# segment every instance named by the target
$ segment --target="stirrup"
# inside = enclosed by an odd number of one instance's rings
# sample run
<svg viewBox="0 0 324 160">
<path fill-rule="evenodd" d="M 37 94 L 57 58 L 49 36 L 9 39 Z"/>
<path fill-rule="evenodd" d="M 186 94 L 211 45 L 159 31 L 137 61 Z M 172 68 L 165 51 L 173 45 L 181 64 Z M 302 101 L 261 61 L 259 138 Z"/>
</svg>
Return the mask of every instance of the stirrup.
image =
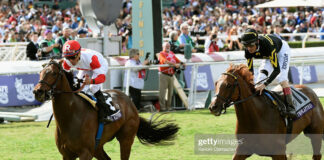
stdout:
<svg viewBox="0 0 324 160">
<path fill-rule="evenodd" d="M 296 117 L 297 119 L 297 115 L 295 110 L 293 109 L 294 110 L 288 109 L 286 109 L 286 113 L 287 117 L 295 119 Z M 289 105 L 288 107 L 290 107 Z"/>
</svg>

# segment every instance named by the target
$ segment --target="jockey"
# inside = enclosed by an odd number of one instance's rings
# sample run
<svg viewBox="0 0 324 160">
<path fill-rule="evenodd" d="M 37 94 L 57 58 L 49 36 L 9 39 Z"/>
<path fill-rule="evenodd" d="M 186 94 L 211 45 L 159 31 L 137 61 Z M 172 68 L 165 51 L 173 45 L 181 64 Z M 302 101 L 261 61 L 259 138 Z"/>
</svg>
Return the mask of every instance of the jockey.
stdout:
<svg viewBox="0 0 324 160">
<path fill-rule="evenodd" d="M 78 79 L 83 79 L 85 76 L 84 83 L 89 86 L 91 93 L 93 93 L 97 100 L 97 105 L 99 109 L 98 118 L 99 122 L 111 122 L 116 120 L 120 118 L 121 116 L 120 110 L 114 107 L 109 101 L 108 105 L 105 101 L 104 96 L 100 89 L 101 89 L 101 84 L 105 82 L 106 76 L 108 69 L 108 64 L 105 58 L 100 53 L 90 50 L 81 50 L 81 47 L 78 41 L 72 40 L 68 40 L 64 45 L 62 50 L 64 59 L 63 66 L 64 70 L 69 70 L 73 67 L 79 71 L 77 75 Z M 89 74 L 92 78 L 90 80 Z M 108 100 L 112 100 L 109 97 Z"/>
<path fill-rule="evenodd" d="M 287 116 L 292 118 L 296 117 L 296 112 L 294 106 L 293 106 L 291 89 L 290 89 L 288 81 L 288 76 L 290 57 L 290 48 L 287 43 L 283 40 L 273 35 L 258 35 L 255 29 L 248 28 L 245 32 L 241 37 L 242 44 L 245 46 L 245 58 L 247 59 L 247 63 L 250 71 L 253 73 L 253 58 L 260 59 L 264 59 L 261 64 L 259 69 L 259 73 L 257 78 L 257 82 L 262 80 L 268 78 L 265 82 L 255 86 L 255 89 L 261 93 L 265 87 L 269 84 L 276 78 L 277 78 L 279 82 L 283 89 L 284 94 L 288 105 L 287 108 Z"/>
</svg>

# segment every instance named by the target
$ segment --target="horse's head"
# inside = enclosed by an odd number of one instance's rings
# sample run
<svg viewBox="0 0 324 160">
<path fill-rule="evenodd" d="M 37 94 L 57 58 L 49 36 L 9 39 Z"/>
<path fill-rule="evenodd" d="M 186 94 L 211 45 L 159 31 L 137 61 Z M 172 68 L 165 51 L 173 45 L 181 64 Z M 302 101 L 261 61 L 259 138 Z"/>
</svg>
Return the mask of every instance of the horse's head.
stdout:
<svg viewBox="0 0 324 160">
<path fill-rule="evenodd" d="M 51 94 L 50 91 L 53 91 L 57 86 L 59 81 L 62 77 L 63 73 L 62 62 L 57 62 L 53 60 L 51 60 L 48 64 L 44 64 L 43 67 L 44 67 L 42 71 L 40 73 L 40 79 L 38 83 L 34 88 L 33 94 L 34 92 L 35 97 L 38 101 L 43 102 L 49 99 Z"/>
<path fill-rule="evenodd" d="M 223 110 L 224 110 L 230 106 L 234 102 L 235 102 L 240 99 L 240 87 L 242 82 L 244 81 L 248 82 L 249 85 L 252 90 L 253 88 L 253 75 L 249 71 L 246 65 L 231 65 L 229 69 L 227 69 L 227 72 L 223 73 L 221 77 L 216 81 L 215 86 L 215 92 L 216 96 L 215 98 L 210 105 L 209 109 L 213 115 L 214 114 L 216 116 L 220 116 Z"/>
</svg>

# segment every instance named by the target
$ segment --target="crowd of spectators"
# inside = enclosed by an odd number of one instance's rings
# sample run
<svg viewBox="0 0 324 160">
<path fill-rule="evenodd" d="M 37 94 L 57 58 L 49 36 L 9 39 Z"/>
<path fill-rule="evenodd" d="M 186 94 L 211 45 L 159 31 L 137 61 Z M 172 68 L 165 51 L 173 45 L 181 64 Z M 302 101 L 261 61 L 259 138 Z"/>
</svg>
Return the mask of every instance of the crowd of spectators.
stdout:
<svg viewBox="0 0 324 160">
<path fill-rule="evenodd" d="M 169 38 L 174 37 L 174 31 L 178 31 L 178 35 L 182 33 L 181 25 L 185 23 L 188 27 L 189 35 L 195 39 L 194 42 L 199 45 L 204 45 L 205 42 L 205 52 L 211 52 L 220 50 L 231 51 L 244 49 L 240 43 L 240 34 L 248 27 L 253 27 L 260 33 L 266 34 L 273 33 L 275 34 L 286 33 L 324 32 L 323 19 L 324 13 L 322 8 L 307 7 L 287 8 L 262 8 L 258 9 L 253 6 L 265 2 L 265 0 L 186 0 L 184 6 L 178 6 L 177 0 L 173 0 L 173 3 L 168 7 L 163 8 L 163 38 Z M 298 36 L 292 36 L 283 38 L 288 41 L 299 41 L 304 37 Z M 200 40 L 202 36 L 207 37 L 205 41 Z M 214 46 L 210 50 L 209 48 L 210 44 Z M 323 39 L 324 36 L 319 36 L 317 37 Z"/>
<path fill-rule="evenodd" d="M 287 8 L 267 8 L 255 9 L 255 5 L 265 2 L 265 0 L 185 0 L 183 5 L 179 5 L 179 0 L 173 0 L 171 4 L 167 7 L 163 7 L 162 12 L 163 38 L 168 39 L 171 45 L 171 49 L 176 53 L 184 53 L 185 43 L 190 45 L 192 52 L 206 52 L 242 50 L 239 35 L 248 27 L 253 27 L 260 33 L 273 33 L 277 34 L 284 33 L 324 32 L 323 18 L 324 14 L 322 8 L 307 7 Z M 51 33 L 54 41 L 53 45 L 53 49 L 62 47 L 60 45 L 56 45 L 58 38 L 63 36 L 63 29 L 69 29 L 69 37 L 66 39 L 74 39 L 77 37 L 88 37 L 95 36 L 87 26 L 85 19 L 82 16 L 78 4 L 74 7 L 66 9 L 60 9 L 58 0 L 52 7 L 45 5 L 41 7 L 36 7 L 31 0 L 18 1 L 13 0 L 9 1 L 1 1 L 0 12 L 0 43 L 15 42 L 32 42 L 37 47 L 42 47 L 41 42 L 46 39 L 46 33 Z M 122 36 L 122 52 L 131 49 L 133 44 L 132 37 L 131 15 L 132 9 L 132 4 L 131 0 L 124 0 L 120 16 L 116 21 L 116 25 L 119 30 L 118 34 Z M 293 36 L 289 37 L 282 37 L 288 41 L 299 41 L 304 37 L 300 36 Z M 317 36 L 323 40 L 324 36 Z"/>
</svg>

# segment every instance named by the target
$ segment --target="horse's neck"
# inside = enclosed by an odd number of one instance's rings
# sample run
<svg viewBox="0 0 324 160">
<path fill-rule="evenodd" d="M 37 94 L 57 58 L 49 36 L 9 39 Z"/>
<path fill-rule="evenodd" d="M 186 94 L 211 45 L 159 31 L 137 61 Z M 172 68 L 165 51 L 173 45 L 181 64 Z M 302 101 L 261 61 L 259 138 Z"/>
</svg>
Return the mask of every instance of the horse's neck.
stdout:
<svg viewBox="0 0 324 160">
<path fill-rule="evenodd" d="M 73 117 L 72 114 L 76 112 L 77 112 L 78 108 L 74 105 L 73 100 L 75 100 L 75 94 L 71 92 L 72 90 L 69 85 L 68 81 L 64 75 L 62 78 L 62 81 L 59 83 L 58 84 L 55 90 L 57 91 L 70 92 L 72 93 L 57 93 L 53 95 L 52 102 L 54 114 L 56 119 L 58 123 L 65 121 L 67 121 Z"/>
<path fill-rule="evenodd" d="M 235 105 L 235 109 L 237 118 L 237 131 L 239 132 L 243 132 L 255 130 L 260 130 L 265 127 L 263 123 L 268 121 L 269 117 L 274 116 L 271 118 L 280 118 L 278 113 L 272 108 L 271 104 L 269 104 L 265 102 L 263 97 L 261 96 L 256 96 L 252 98 L 251 98 L 246 101 L 239 104 Z M 245 81 L 244 83 L 241 83 L 240 88 L 241 98 L 239 99 L 244 99 L 252 95 L 253 94 L 248 86 Z"/>
</svg>

